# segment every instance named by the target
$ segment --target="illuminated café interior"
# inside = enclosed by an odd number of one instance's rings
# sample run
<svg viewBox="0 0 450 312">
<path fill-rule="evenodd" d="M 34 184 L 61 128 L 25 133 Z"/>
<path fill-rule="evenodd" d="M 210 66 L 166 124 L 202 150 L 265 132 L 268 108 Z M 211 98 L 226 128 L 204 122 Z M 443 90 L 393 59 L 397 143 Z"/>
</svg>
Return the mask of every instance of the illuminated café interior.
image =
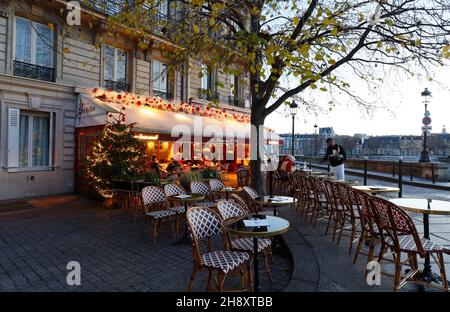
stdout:
<svg viewBox="0 0 450 312">
<path fill-rule="evenodd" d="M 204 105 L 194 105 L 186 103 L 179 103 L 167 102 L 158 98 L 140 98 L 137 96 L 125 95 L 109 91 L 100 90 L 80 95 L 80 104 L 77 122 L 77 141 L 82 152 L 84 143 L 86 145 L 84 153 L 89 153 L 87 143 L 100 134 L 101 130 L 106 123 L 112 121 L 121 111 L 125 116 L 125 123 L 134 123 L 135 137 L 141 140 L 145 146 L 149 156 L 155 155 L 162 167 L 173 158 L 185 164 L 201 164 L 207 166 L 221 166 L 221 169 L 231 172 L 236 170 L 240 164 L 248 165 L 250 128 L 250 118 L 248 114 L 232 112 Z M 183 149 L 187 148 L 188 144 L 191 148 L 191 161 L 187 161 L 179 155 L 185 155 Z M 219 129 L 224 136 L 219 138 L 211 129 Z M 183 135 L 184 144 L 175 143 Z M 211 137 L 215 137 L 214 145 L 210 143 Z M 217 155 L 218 160 L 213 158 L 212 154 Z M 84 155 L 79 155 L 79 160 Z M 116 99 L 120 96 L 120 101 Z M 123 100 L 127 97 L 131 99 Z M 185 136 L 186 131 L 189 135 Z"/>
</svg>

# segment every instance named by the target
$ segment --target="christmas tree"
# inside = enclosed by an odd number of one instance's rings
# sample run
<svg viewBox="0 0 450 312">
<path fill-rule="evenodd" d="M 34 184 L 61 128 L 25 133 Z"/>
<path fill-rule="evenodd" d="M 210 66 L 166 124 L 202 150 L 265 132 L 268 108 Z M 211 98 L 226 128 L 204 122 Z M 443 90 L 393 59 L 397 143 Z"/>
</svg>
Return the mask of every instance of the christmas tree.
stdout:
<svg viewBox="0 0 450 312">
<path fill-rule="evenodd" d="M 111 197 L 111 179 L 133 180 L 142 178 L 149 167 L 149 159 L 142 141 L 134 137 L 133 128 L 134 124 L 125 124 L 125 113 L 120 113 L 118 118 L 110 114 L 111 122 L 107 122 L 99 138 L 94 142 L 91 155 L 87 156 L 86 161 L 86 169 L 87 177 L 90 181 L 95 189 L 102 197 L 107 198 Z"/>
</svg>

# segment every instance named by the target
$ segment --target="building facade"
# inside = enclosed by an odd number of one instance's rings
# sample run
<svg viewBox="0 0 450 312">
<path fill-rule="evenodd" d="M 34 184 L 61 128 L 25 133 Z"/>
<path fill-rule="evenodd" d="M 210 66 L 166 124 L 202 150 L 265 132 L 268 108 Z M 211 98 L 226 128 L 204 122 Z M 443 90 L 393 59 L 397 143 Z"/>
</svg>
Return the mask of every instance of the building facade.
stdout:
<svg viewBox="0 0 450 312">
<path fill-rule="evenodd" d="M 162 29 L 154 29 L 148 47 L 142 48 L 137 39 L 126 30 L 111 33 L 108 28 L 107 17 L 121 9 L 117 1 L 82 1 L 81 25 L 67 26 L 67 1 L 25 0 L 0 0 L 0 200 L 72 192 L 74 188 L 74 164 L 76 156 L 75 125 L 79 108 L 80 94 L 94 88 L 124 92 L 145 97 L 156 97 L 171 101 L 181 101 L 208 106 L 214 98 L 222 108 L 232 112 L 249 113 L 248 86 L 244 83 L 248 77 L 233 77 L 224 73 L 219 68 L 211 68 L 200 60 L 190 59 L 182 68 L 170 69 L 167 52 L 174 48 Z M 173 6 L 162 0 L 158 18 L 171 19 Z"/>
</svg>

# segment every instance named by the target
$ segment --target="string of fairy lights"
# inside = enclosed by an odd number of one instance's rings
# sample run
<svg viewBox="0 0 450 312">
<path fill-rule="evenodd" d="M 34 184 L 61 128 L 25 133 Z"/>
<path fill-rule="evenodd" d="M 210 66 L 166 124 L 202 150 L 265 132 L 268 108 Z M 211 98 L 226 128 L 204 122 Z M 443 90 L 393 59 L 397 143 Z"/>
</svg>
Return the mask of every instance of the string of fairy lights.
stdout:
<svg viewBox="0 0 450 312">
<path fill-rule="evenodd" d="M 192 104 L 184 102 L 168 101 L 158 97 L 147 97 L 138 95 L 130 94 L 126 92 L 118 92 L 96 88 L 92 90 L 92 96 L 104 102 L 117 105 L 120 105 L 122 110 L 135 107 L 151 108 L 159 110 L 175 112 L 212 118 L 219 120 L 231 120 L 243 123 L 250 123 L 250 114 L 229 111 L 223 108 L 215 107 L 215 104 L 203 105 Z"/>
</svg>

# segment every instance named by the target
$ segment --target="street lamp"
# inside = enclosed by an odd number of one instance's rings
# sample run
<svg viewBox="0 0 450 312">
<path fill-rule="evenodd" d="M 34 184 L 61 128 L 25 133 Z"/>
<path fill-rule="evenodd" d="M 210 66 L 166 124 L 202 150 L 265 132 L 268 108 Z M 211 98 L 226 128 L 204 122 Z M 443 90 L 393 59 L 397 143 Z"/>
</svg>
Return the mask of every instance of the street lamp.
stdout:
<svg viewBox="0 0 450 312">
<path fill-rule="evenodd" d="M 316 123 L 314 126 L 315 140 L 314 149 L 314 153 L 317 158 L 318 155 L 318 136 L 317 129 L 318 131 L 318 126 Z"/>
<path fill-rule="evenodd" d="M 429 130 L 431 130 L 431 125 L 430 127 L 431 121 L 430 114 L 428 110 L 428 105 L 430 102 L 431 92 L 427 89 L 429 88 L 425 88 L 425 89 L 421 94 L 424 100 L 423 101 L 425 109 L 424 116 L 422 120 L 423 124 L 422 128 L 423 132 L 423 148 L 419 162 L 423 163 L 427 163 L 430 162 L 429 151 L 428 153 L 427 144 L 427 135 Z"/>
<path fill-rule="evenodd" d="M 292 129 L 291 148 L 291 153 L 295 158 L 294 150 L 294 146 L 295 128 L 295 117 L 297 112 L 298 106 L 294 100 L 289 106 L 289 111 L 292 117 Z"/>
</svg>

